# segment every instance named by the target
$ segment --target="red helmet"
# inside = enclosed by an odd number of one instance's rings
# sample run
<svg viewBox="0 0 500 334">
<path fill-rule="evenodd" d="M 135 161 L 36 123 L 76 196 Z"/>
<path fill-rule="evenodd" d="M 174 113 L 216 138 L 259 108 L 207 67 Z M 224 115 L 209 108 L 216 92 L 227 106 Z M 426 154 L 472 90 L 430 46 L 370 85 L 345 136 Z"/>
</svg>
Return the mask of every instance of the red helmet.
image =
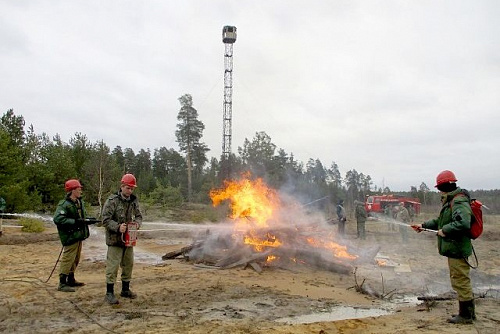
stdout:
<svg viewBox="0 0 500 334">
<path fill-rule="evenodd" d="M 82 188 L 82 186 L 78 180 L 76 179 L 70 179 L 65 182 L 65 191 L 68 192 L 72 191 L 73 190 L 78 188 Z"/>
<path fill-rule="evenodd" d="M 445 171 L 440 172 L 436 178 L 436 183 L 435 187 L 436 187 L 442 184 L 451 182 L 455 182 L 458 180 L 457 179 L 453 172 L 448 170 L 443 170 Z"/>
<path fill-rule="evenodd" d="M 121 182 L 121 183 L 126 185 L 130 187 L 137 187 L 136 183 L 136 179 L 134 175 L 132 174 L 126 174 L 122 177 Z"/>
</svg>

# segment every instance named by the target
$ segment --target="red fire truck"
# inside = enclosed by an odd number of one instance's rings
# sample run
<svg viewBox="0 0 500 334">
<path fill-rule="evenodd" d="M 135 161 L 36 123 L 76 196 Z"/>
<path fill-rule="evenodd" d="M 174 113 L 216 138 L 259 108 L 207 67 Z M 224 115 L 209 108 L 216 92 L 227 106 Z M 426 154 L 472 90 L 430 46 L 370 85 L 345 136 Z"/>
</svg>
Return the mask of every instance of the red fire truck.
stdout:
<svg viewBox="0 0 500 334">
<path fill-rule="evenodd" d="M 366 197 L 365 208 L 368 214 L 373 216 L 373 212 L 374 213 L 384 214 L 387 209 L 391 209 L 396 206 L 403 202 L 405 206 L 408 210 L 413 211 L 416 216 L 420 213 L 421 204 L 419 199 L 415 198 L 403 197 L 391 195 L 372 195 Z"/>
</svg>

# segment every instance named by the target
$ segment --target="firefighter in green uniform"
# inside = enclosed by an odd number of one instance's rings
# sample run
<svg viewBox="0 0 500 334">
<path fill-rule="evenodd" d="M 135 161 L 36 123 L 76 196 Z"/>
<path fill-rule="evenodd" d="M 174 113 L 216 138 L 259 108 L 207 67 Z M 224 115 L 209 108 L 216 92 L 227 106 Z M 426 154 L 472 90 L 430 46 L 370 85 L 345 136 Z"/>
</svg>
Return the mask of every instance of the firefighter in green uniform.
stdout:
<svg viewBox="0 0 500 334">
<path fill-rule="evenodd" d="M 357 201 L 355 201 L 355 214 L 357 222 L 357 237 L 361 239 L 366 239 L 365 225 L 367 218 L 367 213 L 363 202 Z"/>
<path fill-rule="evenodd" d="M 74 275 L 80 260 L 83 243 L 83 241 L 90 236 L 88 224 L 96 221 L 85 221 L 86 215 L 83 199 L 81 199 L 82 191 L 82 187 L 79 181 L 75 179 L 69 179 L 65 184 L 66 197 L 58 203 L 58 205 L 53 220 L 56 225 L 61 242 L 63 246 L 63 251 L 60 266 L 59 282 L 58 291 L 67 292 L 75 292 L 74 287 L 84 286 L 84 283 L 76 281 Z"/>
<path fill-rule="evenodd" d="M 134 256 L 133 247 L 127 247 L 124 241 L 124 236 L 127 231 L 127 223 L 136 222 L 140 228 L 142 221 L 142 215 L 137 197 L 132 193 L 136 187 L 136 178 L 131 174 L 125 174 L 121 180 L 120 190 L 108 198 L 103 207 L 102 218 L 106 233 L 106 243 L 108 247 L 107 253 L 106 272 L 106 281 L 107 285 L 106 296 L 106 301 L 111 304 L 118 304 L 119 302 L 114 293 L 114 285 L 116 282 L 119 268 L 121 267 L 121 274 L 122 288 L 120 296 L 127 298 L 133 299 L 138 296 L 130 290 L 130 282 L 132 278 L 132 274 L 134 262 Z"/>
<path fill-rule="evenodd" d="M 408 228 L 407 226 L 399 225 L 399 229 L 402 239 L 403 243 L 404 242 L 408 241 L 408 232 L 409 224 L 411 220 L 410 217 L 409 213 L 407 209 L 404 205 L 404 202 L 400 202 L 397 211 L 396 216 L 396 220 L 407 225 L 408 225 Z"/>
<path fill-rule="evenodd" d="M 467 259 L 472 253 L 472 246 L 469 233 L 471 225 L 472 215 L 472 211 L 470 205 L 470 194 L 465 190 L 457 187 L 456 183 L 457 179 L 452 171 L 444 170 L 436 178 L 436 187 L 441 193 L 442 208 L 438 217 L 420 224 L 416 224 L 412 225 L 413 229 L 420 233 L 423 228 L 438 230 L 437 237 L 439 254 L 448 258 L 448 263 L 451 285 L 453 289 L 457 292 L 459 304 L 459 314 L 447 320 L 451 323 L 462 323 L 471 324 L 476 318 L 472 287 L 470 276 L 470 267 Z"/>
<path fill-rule="evenodd" d="M 393 212 L 393 207 L 391 204 L 387 204 L 385 208 L 384 209 L 384 214 L 387 218 L 389 222 L 388 223 L 388 230 L 391 231 L 395 230 L 395 224 L 392 223 L 391 220 L 394 219 Z"/>
</svg>

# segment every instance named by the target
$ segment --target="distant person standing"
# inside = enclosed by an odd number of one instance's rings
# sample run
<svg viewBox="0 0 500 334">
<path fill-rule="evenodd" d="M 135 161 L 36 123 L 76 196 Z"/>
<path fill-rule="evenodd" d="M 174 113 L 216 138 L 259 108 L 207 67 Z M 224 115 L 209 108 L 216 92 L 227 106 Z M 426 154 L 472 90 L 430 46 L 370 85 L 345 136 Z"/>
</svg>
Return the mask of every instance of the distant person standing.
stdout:
<svg viewBox="0 0 500 334">
<path fill-rule="evenodd" d="M 390 205 L 386 205 L 384 208 L 384 215 L 389 222 L 388 223 L 388 230 L 390 231 L 393 225 L 390 221 L 390 220 L 392 217 L 392 209 Z"/>
<path fill-rule="evenodd" d="M 412 222 L 416 216 L 416 212 L 414 207 L 411 203 L 407 208 L 409 213 L 410 219 L 411 223 Z"/>
<path fill-rule="evenodd" d="M 457 179 L 453 172 L 448 170 L 445 170 L 438 174 L 435 187 L 441 192 L 441 197 L 442 207 L 438 217 L 425 222 L 421 224 L 413 224 L 412 228 L 418 232 L 421 232 L 423 228 L 437 230 L 437 237 L 439 254 L 448 258 L 448 263 L 451 285 L 453 289 L 457 292 L 459 304 L 459 313 L 446 321 L 453 323 L 471 324 L 476 318 L 472 287 L 470 276 L 470 266 L 467 260 L 472 253 L 472 246 L 470 236 L 470 231 L 472 216 L 472 211 L 470 205 L 470 196 L 467 190 L 457 187 L 456 183 Z"/>
<path fill-rule="evenodd" d="M 85 220 L 86 214 L 83 200 L 81 199 L 82 193 L 82 187 L 79 181 L 75 179 L 69 179 L 65 184 L 66 197 L 58 203 L 53 220 L 57 227 L 58 232 L 63 248 L 62 257 L 60 261 L 60 270 L 58 291 L 67 292 L 75 292 L 74 287 L 84 286 L 84 283 L 76 281 L 74 275 L 80 260 L 83 243 L 83 240 L 87 239 L 90 235 L 89 228 Z"/>
<path fill-rule="evenodd" d="M 345 213 L 344 205 L 343 207 L 344 202 L 343 200 L 339 200 L 337 207 L 338 227 L 338 232 L 341 236 L 345 235 L 346 211 Z"/>
<path fill-rule="evenodd" d="M 121 267 L 121 273 L 122 289 L 120 295 L 122 297 L 133 299 L 138 296 L 130 290 L 130 282 L 132 278 L 132 274 L 134 262 L 134 254 L 133 247 L 125 245 L 124 236 L 127 233 L 128 223 L 136 223 L 140 226 L 142 223 L 142 214 L 139 205 L 138 198 L 132 193 L 137 186 L 135 176 L 131 174 L 125 174 L 121 180 L 121 185 L 119 191 L 108 198 L 104 204 L 102 213 L 103 225 L 106 231 L 106 243 L 108 247 L 107 253 L 106 270 L 106 281 L 107 287 L 105 300 L 111 304 L 118 304 L 119 302 L 114 293 L 114 285 L 116 282 L 119 268 Z"/>
<path fill-rule="evenodd" d="M 408 228 L 410 227 L 409 223 L 411 222 L 409 213 L 404 204 L 404 202 L 400 202 L 397 211 L 396 216 L 396 220 L 409 226 L 399 225 L 399 229 L 402 239 L 403 243 L 404 242 L 408 241 Z"/>
<path fill-rule="evenodd" d="M 366 239 L 365 225 L 367 218 L 367 214 L 364 203 L 359 201 L 355 201 L 355 214 L 357 222 L 357 237 L 361 239 Z"/>
</svg>

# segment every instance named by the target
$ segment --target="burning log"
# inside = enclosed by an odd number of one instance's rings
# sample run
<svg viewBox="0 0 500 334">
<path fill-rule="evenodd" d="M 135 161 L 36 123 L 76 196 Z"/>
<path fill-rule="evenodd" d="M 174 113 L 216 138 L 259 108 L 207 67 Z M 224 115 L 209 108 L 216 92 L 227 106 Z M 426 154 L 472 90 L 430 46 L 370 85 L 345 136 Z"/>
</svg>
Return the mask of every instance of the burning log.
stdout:
<svg viewBox="0 0 500 334">
<path fill-rule="evenodd" d="M 248 258 L 250 259 L 246 262 L 254 259 L 251 259 L 249 257 L 252 255 L 252 250 L 248 247 L 235 247 L 226 252 L 223 257 L 220 258 L 216 261 L 215 265 L 219 266 L 223 268 L 226 268 L 232 264 L 239 261 L 243 258 Z"/>
<path fill-rule="evenodd" d="M 200 246 L 201 242 L 197 242 L 199 243 L 194 243 L 190 245 L 183 247 L 180 249 L 169 252 L 162 256 L 162 260 L 172 259 L 176 258 L 181 255 L 185 256 L 188 252 L 190 252 L 193 248 L 198 247 Z"/>
<path fill-rule="evenodd" d="M 353 270 L 353 263 L 363 262 L 368 258 L 372 259 L 378 251 L 378 248 L 365 251 L 362 257 L 350 254 L 347 250 L 346 246 L 342 246 L 330 241 L 326 242 L 318 242 L 319 238 L 313 238 L 313 233 L 309 232 L 304 236 L 298 230 L 290 228 L 276 229 L 271 232 L 259 231 L 260 233 L 253 232 L 252 236 L 264 235 L 263 237 L 254 239 L 241 237 L 237 238 L 228 232 L 218 235 L 211 233 L 205 234 L 206 239 L 198 240 L 190 245 L 163 255 L 162 260 L 177 258 L 182 255 L 190 261 L 215 266 L 222 269 L 228 269 L 240 266 L 251 265 L 258 273 L 261 269 L 255 269 L 256 266 L 268 265 L 285 269 L 290 269 L 297 264 L 343 274 L 350 274 Z M 287 240 L 285 245 L 275 240 Z"/>
<path fill-rule="evenodd" d="M 352 272 L 354 268 L 349 264 L 336 259 L 330 254 L 326 255 L 324 251 L 319 253 L 316 249 L 312 250 L 306 249 L 301 250 L 297 250 L 295 256 L 307 265 L 317 268 L 320 268 L 325 270 L 342 274 L 348 274 Z"/>
<path fill-rule="evenodd" d="M 260 253 L 256 253 L 240 259 L 238 261 L 230 263 L 230 264 L 223 265 L 220 263 L 215 264 L 222 267 L 220 268 L 226 269 L 233 268 L 240 265 L 246 265 L 252 262 L 257 261 L 265 261 L 270 253 L 270 251 L 266 251 L 268 252 Z M 220 261 L 223 262 L 227 262 L 227 260 L 225 261 Z"/>
</svg>

